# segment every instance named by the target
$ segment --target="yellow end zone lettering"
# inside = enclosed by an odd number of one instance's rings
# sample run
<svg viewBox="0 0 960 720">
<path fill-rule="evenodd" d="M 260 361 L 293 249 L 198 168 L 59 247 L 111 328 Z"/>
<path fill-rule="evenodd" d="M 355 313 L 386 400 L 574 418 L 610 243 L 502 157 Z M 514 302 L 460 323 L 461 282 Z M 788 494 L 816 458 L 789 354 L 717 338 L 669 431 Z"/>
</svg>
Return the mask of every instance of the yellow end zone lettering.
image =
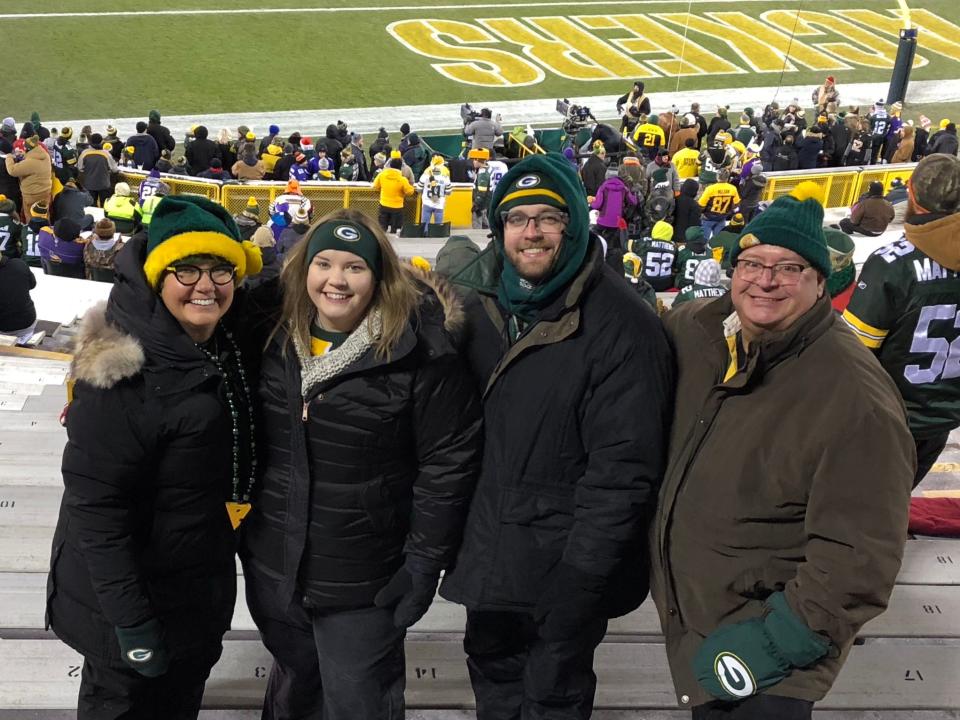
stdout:
<svg viewBox="0 0 960 720">
<path fill-rule="evenodd" d="M 482 43 L 497 43 L 496 39 L 483 29 L 465 22 L 430 19 L 397 21 L 387 26 L 387 31 L 407 48 L 421 55 L 435 59 L 459 61 L 446 63 L 431 63 L 432 67 L 444 76 L 461 83 L 482 86 L 515 87 L 540 83 L 545 77 L 543 70 L 523 58 L 507 51 L 486 47 L 462 47 Z M 442 37 L 447 37 L 458 45 L 445 42 Z"/>
<path fill-rule="evenodd" d="M 801 68 L 818 71 L 839 71 L 857 66 L 890 69 L 896 55 L 896 43 L 880 35 L 897 37 L 902 21 L 894 9 L 884 15 L 867 9 L 821 11 L 766 10 L 757 18 L 740 11 L 572 16 L 546 16 L 520 19 L 500 17 L 466 21 L 435 19 L 400 20 L 387 25 L 387 31 L 410 51 L 442 62 L 430 63 L 436 71 L 455 82 L 486 87 L 518 87 L 543 82 L 547 72 L 570 80 L 595 81 L 671 76 L 796 72 Z M 920 48 L 960 62 L 960 28 L 925 9 L 911 11 L 913 20 L 921 29 Z M 723 58 L 697 42 L 698 35 L 723 43 L 730 52 Z M 914 67 L 928 65 L 926 57 L 917 54 Z"/>
</svg>

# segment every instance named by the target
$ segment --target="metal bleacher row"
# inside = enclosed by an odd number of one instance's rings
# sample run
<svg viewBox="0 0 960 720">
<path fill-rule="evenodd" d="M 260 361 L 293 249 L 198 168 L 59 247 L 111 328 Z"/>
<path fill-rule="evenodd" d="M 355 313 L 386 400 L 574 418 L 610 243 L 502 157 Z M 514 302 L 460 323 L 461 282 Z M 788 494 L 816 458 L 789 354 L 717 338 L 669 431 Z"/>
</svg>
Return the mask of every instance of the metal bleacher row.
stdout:
<svg viewBox="0 0 960 720">
<path fill-rule="evenodd" d="M 67 434 L 57 420 L 65 402 L 69 356 L 0 347 L 0 683 L 0 718 L 66 717 L 65 711 L 75 706 L 81 658 L 44 629 L 45 586 L 51 541 L 62 491 L 60 459 Z M 889 610 L 865 627 L 832 693 L 817 707 L 840 712 L 835 718 L 949 718 L 960 705 L 960 544 L 949 540 L 910 539 Z M 597 708 L 619 711 L 611 717 L 640 719 L 676 708 L 656 613 L 649 602 L 627 617 L 613 621 L 595 660 L 599 679 Z M 441 711 L 471 708 L 473 704 L 461 643 L 464 624 L 463 608 L 438 599 L 427 615 L 410 632 L 407 643 L 407 703 L 416 712 Z M 204 703 L 206 708 L 253 709 L 260 705 L 270 664 L 245 605 L 241 585 L 232 629 L 226 637 L 224 654 L 208 682 Z M 948 453 L 956 453 L 956 436 L 948 447 Z"/>
</svg>

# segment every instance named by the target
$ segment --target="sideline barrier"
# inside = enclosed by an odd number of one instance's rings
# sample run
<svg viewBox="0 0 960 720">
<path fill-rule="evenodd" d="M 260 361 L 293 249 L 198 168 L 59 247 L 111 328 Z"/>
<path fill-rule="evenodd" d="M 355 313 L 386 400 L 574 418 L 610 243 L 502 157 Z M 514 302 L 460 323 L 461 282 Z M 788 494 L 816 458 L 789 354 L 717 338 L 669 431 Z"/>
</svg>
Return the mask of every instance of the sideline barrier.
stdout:
<svg viewBox="0 0 960 720">
<path fill-rule="evenodd" d="M 801 182 L 812 181 L 821 188 L 825 208 L 850 207 L 861 195 L 866 192 L 870 182 L 877 180 L 883 183 L 885 192 L 889 190 L 890 184 L 895 177 L 905 180 L 911 176 L 916 163 L 903 164 L 848 167 L 842 168 L 776 172 L 764 173 L 768 180 L 763 196 L 763 201 L 770 201 L 778 197 L 788 194 Z"/>
<path fill-rule="evenodd" d="M 215 202 L 220 202 L 221 192 L 221 184 L 217 181 L 171 174 L 161 173 L 161 179 L 170 186 L 173 194 L 191 194 L 203 196 Z M 135 194 L 144 178 L 149 174 L 142 171 L 132 171 L 128 169 L 122 169 L 119 173 L 121 180 L 128 183 Z"/>
<path fill-rule="evenodd" d="M 882 182 L 886 191 L 895 177 L 907 181 L 917 163 L 899 164 L 765 173 L 768 180 L 763 196 L 763 201 L 769 201 L 791 192 L 800 182 L 811 181 L 820 187 L 826 208 L 849 207 L 868 189 L 869 183 L 876 180 Z M 173 194 L 197 194 L 223 204 L 233 216 L 243 211 L 250 196 L 255 197 L 260 204 L 260 222 L 268 222 L 269 205 L 285 190 L 286 183 L 269 181 L 222 184 L 216 181 L 161 173 L 162 180 L 171 186 Z M 379 208 L 378 193 L 367 183 L 323 182 L 300 183 L 302 193 L 312 201 L 314 218 L 337 209 L 350 207 L 376 220 Z M 444 219 L 453 229 L 471 227 L 472 184 L 456 183 L 446 203 Z M 404 208 L 404 223 L 418 223 L 420 216 L 420 196 L 414 195 L 407 199 Z M 118 175 L 135 192 L 148 173 L 124 168 Z M 551 139 L 545 130 L 533 152 L 543 152 Z M 531 151 L 518 143 L 524 156 Z"/>
<path fill-rule="evenodd" d="M 340 208 L 352 208 L 376 220 L 379 209 L 379 193 L 366 183 L 324 182 L 304 182 L 299 184 L 303 195 L 311 200 L 314 219 Z M 261 222 L 267 222 L 270 204 L 285 191 L 286 183 L 264 181 L 241 184 L 225 184 L 220 189 L 221 196 L 220 201 L 233 216 L 244 210 L 249 197 L 254 197 L 258 200 Z M 459 183 L 453 185 L 453 192 L 446 200 L 444 220 L 455 227 L 471 227 L 472 185 Z M 404 210 L 404 223 L 420 222 L 420 199 L 418 194 L 406 199 Z"/>
</svg>

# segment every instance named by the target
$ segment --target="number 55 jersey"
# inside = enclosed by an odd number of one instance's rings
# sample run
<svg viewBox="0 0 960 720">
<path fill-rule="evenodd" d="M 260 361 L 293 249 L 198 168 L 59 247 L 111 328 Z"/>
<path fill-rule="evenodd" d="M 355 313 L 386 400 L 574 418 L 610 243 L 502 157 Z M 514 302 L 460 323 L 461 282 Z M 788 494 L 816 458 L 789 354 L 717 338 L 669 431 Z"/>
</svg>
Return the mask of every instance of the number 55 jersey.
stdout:
<svg viewBox="0 0 960 720">
<path fill-rule="evenodd" d="M 905 237 L 875 251 L 864 265 L 843 319 L 864 344 L 873 350 L 900 390 L 907 408 L 911 432 L 916 438 L 941 434 L 960 426 L 960 280 L 960 248 L 956 240 L 960 233 L 960 214 L 946 216 L 930 215 L 931 221 L 905 226 Z"/>
</svg>

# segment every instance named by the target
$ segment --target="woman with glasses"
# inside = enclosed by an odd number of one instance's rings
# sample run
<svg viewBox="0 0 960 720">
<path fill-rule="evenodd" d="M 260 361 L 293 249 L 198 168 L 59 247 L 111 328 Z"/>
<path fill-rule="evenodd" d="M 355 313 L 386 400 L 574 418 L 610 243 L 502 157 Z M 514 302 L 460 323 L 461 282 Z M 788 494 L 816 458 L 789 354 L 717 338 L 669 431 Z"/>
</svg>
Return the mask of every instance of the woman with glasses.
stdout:
<svg viewBox="0 0 960 720">
<path fill-rule="evenodd" d="M 61 639 L 84 656 L 78 703 L 78 719 L 127 718 L 166 720 L 197 717 L 206 678 L 220 656 L 222 635 L 231 623 L 236 590 L 236 529 L 247 511 L 256 471 L 253 401 L 249 373 L 229 311 L 236 304 L 235 287 L 245 276 L 260 271 L 259 249 L 240 239 L 235 223 L 222 207 L 202 198 L 166 197 L 157 205 L 149 231 L 133 237 L 115 258 L 116 280 L 107 304 L 87 311 L 79 333 L 71 372 L 75 385 L 66 420 L 68 439 L 63 458 L 64 493 L 53 545 L 48 591 L 47 620 Z"/>
<path fill-rule="evenodd" d="M 454 560 L 479 463 L 480 409 L 473 380 L 450 338 L 463 320 L 457 297 L 437 279 L 401 265 L 384 232 L 373 221 L 354 211 L 340 210 L 315 223 L 290 253 L 281 275 L 284 309 L 265 351 L 260 377 L 262 480 L 257 487 L 241 550 L 249 609 L 274 660 L 264 703 L 263 718 L 323 718 L 327 720 L 401 720 L 404 716 L 404 633 L 425 613 L 433 599 L 441 571 Z"/>
</svg>

